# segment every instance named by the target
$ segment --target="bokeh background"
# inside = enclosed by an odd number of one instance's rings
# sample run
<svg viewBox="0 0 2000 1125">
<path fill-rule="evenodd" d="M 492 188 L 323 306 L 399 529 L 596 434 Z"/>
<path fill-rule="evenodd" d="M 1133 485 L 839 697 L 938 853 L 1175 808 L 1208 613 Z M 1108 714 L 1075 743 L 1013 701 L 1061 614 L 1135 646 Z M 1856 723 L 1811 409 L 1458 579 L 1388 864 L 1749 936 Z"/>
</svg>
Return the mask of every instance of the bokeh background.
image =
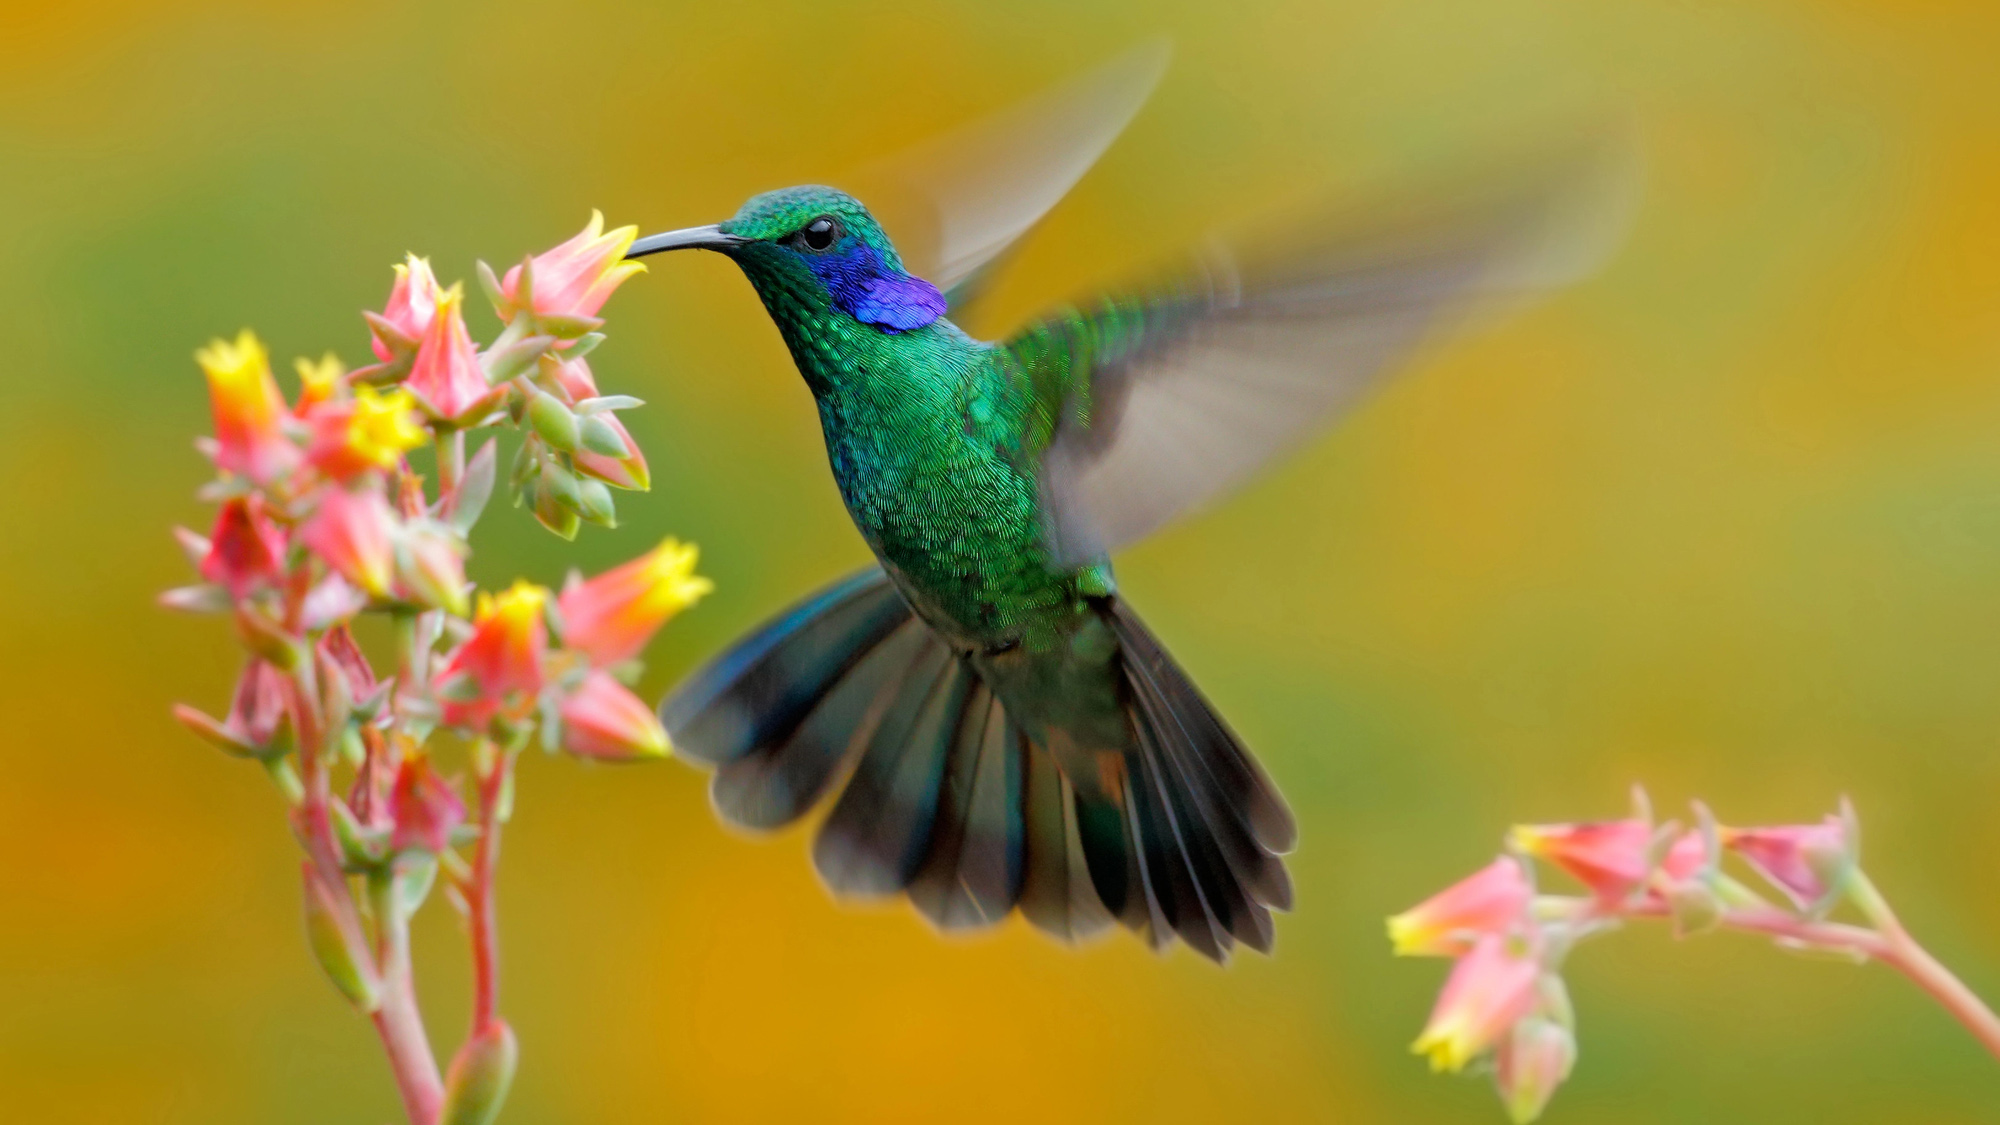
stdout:
<svg viewBox="0 0 2000 1125">
<path fill-rule="evenodd" d="M 1217 969 L 1181 951 L 1157 958 L 1124 935 L 1072 952 L 1011 923 L 993 936 L 943 942 L 907 909 L 835 906 L 811 875 L 804 832 L 749 841 L 712 821 L 701 775 L 676 763 L 625 771 L 530 759 L 504 871 L 505 1005 L 525 1049 L 509 1122 L 1143 1120 L 1498 1122 L 1486 1082 L 1432 1078 L 1408 1051 L 1444 966 L 1388 958 L 1380 919 L 1486 860 L 1509 821 L 1617 815 L 1635 781 L 1667 808 L 1701 795 L 1737 822 L 1812 819 L 1850 793 L 1866 822 L 1868 865 L 1919 935 L 1990 998 L 2000 980 L 2000 10 L 1988 3 L 1767 0 L 1266 0 L 1175 2 L 289 4 L 9 2 L 0 8 L 0 709 L 0 1119 L 43 1122 L 388 1122 L 397 1106 L 370 1034 L 320 979 L 300 945 L 293 849 L 262 775 L 201 746 L 166 718 L 170 700 L 221 707 L 236 664 L 225 625 L 155 610 L 153 592 L 186 576 L 167 526 L 201 522 L 197 344 L 251 324 L 285 356 L 367 350 L 357 309 L 378 306 L 403 251 L 428 253 L 447 279 L 565 238 L 594 208 L 652 230 L 721 218 L 752 190 L 821 179 L 1040 88 L 1151 34 L 1172 34 L 1179 55 L 1156 99 L 1020 258 L 979 326 L 997 331 L 1311 183 L 1344 190 L 1607 117 L 1628 117 L 1647 148 L 1646 196 L 1630 241 L 1596 280 L 1435 353 L 1338 431 L 1220 509 L 1161 534 L 1120 560 L 1124 588 L 1270 765 L 1302 821 L 1297 913 L 1281 921 L 1278 954 Z M 487 583 L 621 561 L 670 532 L 697 539 L 720 590 L 654 644 L 652 693 L 767 612 L 865 559 L 832 489 L 809 400 L 743 281 L 720 258 L 677 255 L 615 297 L 599 377 L 649 401 L 631 416 L 658 485 L 623 505 L 627 526 L 562 545 L 503 507 L 485 521 L 474 570 Z M 1748 940 L 1629 932 L 1573 959 L 1583 1058 L 1549 1122 L 2000 1122 L 2000 1067 L 1892 973 L 1792 959 Z M 456 919 L 434 905 L 418 930 L 428 1018 L 455 1041 L 466 998 Z"/>
</svg>

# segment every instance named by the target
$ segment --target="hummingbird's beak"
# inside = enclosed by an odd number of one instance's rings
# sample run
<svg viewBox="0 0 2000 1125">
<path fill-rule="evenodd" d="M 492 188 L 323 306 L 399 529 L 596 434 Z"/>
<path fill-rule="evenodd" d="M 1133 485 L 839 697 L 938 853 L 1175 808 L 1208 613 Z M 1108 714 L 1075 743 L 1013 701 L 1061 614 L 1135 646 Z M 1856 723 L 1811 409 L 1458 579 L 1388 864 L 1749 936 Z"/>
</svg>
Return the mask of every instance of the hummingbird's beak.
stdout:
<svg viewBox="0 0 2000 1125">
<path fill-rule="evenodd" d="M 631 259 L 662 252 L 689 249 L 702 249 L 726 253 L 734 247 L 754 240 L 723 233 L 717 225 L 712 224 L 658 234 L 635 240 L 624 257 Z"/>
</svg>

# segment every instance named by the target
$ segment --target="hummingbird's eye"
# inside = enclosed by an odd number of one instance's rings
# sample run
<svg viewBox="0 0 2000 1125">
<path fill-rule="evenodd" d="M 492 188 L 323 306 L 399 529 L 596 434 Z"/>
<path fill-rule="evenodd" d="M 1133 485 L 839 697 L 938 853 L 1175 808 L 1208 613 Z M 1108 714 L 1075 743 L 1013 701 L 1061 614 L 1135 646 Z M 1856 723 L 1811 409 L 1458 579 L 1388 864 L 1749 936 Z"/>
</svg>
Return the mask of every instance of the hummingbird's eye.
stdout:
<svg viewBox="0 0 2000 1125">
<path fill-rule="evenodd" d="M 826 251 L 840 238 L 841 230 L 839 222 L 831 216 L 821 216 L 814 219 L 801 229 L 795 237 L 798 244 L 811 252 L 818 253 Z"/>
</svg>

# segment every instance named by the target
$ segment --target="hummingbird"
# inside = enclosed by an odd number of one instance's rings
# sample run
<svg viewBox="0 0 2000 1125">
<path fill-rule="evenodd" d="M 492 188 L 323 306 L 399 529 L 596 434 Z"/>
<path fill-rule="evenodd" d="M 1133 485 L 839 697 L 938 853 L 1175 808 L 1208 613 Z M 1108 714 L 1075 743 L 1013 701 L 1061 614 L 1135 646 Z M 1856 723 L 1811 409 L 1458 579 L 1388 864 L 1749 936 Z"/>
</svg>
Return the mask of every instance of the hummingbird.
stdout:
<svg viewBox="0 0 2000 1125">
<path fill-rule="evenodd" d="M 1092 164 L 1145 100 L 1166 62 L 1159 47 L 1133 53 L 1063 89 L 919 153 L 935 171 L 910 177 L 933 205 L 936 261 L 919 273 L 859 198 L 828 186 L 797 186 L 753 196 L 727 221 L 640 238 L 627 256 L 705 249 L 735 261 L 768 312 L 817 406 L 833 476 L 852 520 L 879 563 L 789 607 L 689 676 L 660 705 L 677 752 L 715 771 L 710 792 L 719 816 L 739 826 L 770 831 L 830 803 L 812 847 L 815 868 L 838 897 L 905 897 L 941 931 L 991 926 L 1018 910 L 1034 927 L 1069 943 L 1121 924 L 1161 950 L 1176 939 L 1219 963 L 1239 944 L 1266 953 L 1295 894 L 1282 857 L 1296 846 L 1296 821 L 1269 775 L 1120 594 L 1109 554 L 1235 485 L 1330 421 L 1482 298 L 1532 293 L 1578 276 L 1577 236 L 1558 234 L 1570 194 L 1542 182 L 1381 229 L 1320 219 L 1287 223 L 1263 244 L 1213 241 L 1191 267 L 1044 316 L 1004 340 L 979 340 L 953 322 L 995 265 Z"/>
</svg>

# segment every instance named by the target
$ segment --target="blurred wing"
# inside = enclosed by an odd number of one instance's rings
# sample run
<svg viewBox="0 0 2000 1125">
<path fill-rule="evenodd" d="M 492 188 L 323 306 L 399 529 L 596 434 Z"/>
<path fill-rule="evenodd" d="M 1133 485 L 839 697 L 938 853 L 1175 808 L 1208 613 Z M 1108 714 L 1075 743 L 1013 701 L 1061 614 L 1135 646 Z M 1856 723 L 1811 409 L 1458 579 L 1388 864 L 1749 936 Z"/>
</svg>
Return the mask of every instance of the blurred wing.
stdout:
<svg viewBox="0 0 2000 1125">
<path fill-rule="evenodd" d="M 1142 297 L 1110 300 L 1088 313 L 1071 313 L 1031 328 L 1003 347 L 1005 360 L 1028 385 L 1049 426 L 1038 469 L 1049 541 L 1059 562 L 1079 565 L 1127 543 L 1230 489 L 1354 405 L 1379 378 L 1403 364 L 1422 341 L 1483 305 L 1564 284 L 1590 271 L 1623 233 L 1634 196 L 1633 163 L 1596 151 L 1585 169 L 1575 164 L 1477 203 L 1438 208 L 1385 234 L 1314 241 L 1308 232 L 1329 229 L 1326 223 L 1291 224 L 1281 255 L 1217 248 L 1187 278 Z"/>
<path fill-rule="evenodd" d="M 887 217 L 905 254 L 905 269 L 939 287 L 955 310 L 963 305 L 1004 252 L 1034 226 L 1092 166 L 1142 106 L 1163 73 L 1171 51 L 1164 40 L 1137 47 L 1074 80 L 1023 103 L 919 144 L 857 173 L 857 186 L 866 187 L 872 210 Z"/>
</svg>

